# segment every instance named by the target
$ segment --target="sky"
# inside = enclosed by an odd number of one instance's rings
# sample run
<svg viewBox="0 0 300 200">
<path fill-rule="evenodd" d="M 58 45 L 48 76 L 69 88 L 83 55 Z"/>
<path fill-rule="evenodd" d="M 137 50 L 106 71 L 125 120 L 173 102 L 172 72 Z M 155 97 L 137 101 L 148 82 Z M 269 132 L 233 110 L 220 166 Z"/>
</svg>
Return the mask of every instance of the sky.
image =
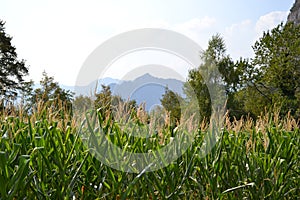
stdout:
<svg viewBox="0 0 300 200">
<path fill-rule="evenodd" d="M 75 85 L 81 67 L 91 52 L 104 42 L 114 36 L 124 32 L 140 28 L 158 28 L 176 31 L 188 37 L 200 45 L 202 49 L 205 49 L 210 38 L 218 32 L 225 40 L 228 54 L 234 59 L 253 57 L 252 45 L 262 36 L 264 31 L 272 29 L 280 23 L 285 21 L 295 0 L 172 0 L 89 0 L 83 1 L 71 0 L 45 0 L 41 1 L 33 0 L 0 0 L 0 19 L 6 22 L 6 33 L 13 37 L 12 44 L 16 47 L 19 59 L 25 59 L 30 72 L 27 78 L 37 82 L 41 79 L 43 70 L 61 84 L 68 85 Z M 114 78 L 122 78 L 126 72 L 119 69 L 130 69 L 129 65 L 133 63 L 132 59 L 144 57 L 139 54 L 120 61 L 105 75 Z M 134 64 L 142 65 L 151 64 L 149 59 L 143 63 L 138 62 Z M 154 54 L 148 58 L 157 58 Z"/>
</svg>

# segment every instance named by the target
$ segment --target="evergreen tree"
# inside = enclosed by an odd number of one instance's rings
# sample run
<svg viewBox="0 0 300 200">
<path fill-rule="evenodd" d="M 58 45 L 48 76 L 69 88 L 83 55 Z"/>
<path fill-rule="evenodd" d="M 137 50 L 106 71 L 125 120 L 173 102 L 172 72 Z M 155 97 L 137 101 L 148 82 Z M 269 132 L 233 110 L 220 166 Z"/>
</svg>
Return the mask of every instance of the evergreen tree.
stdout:
<svg viewBox="0 0 300 200">
<path fill-rule="evenodd" d="M 19 92 L 24 89 L 24 79 L 23 81 L 24 76 L 28 75 L 28 69 L 25 64 L 24 60 L 19 60 L 17 56 L 16 49 L 11 43 L 12 38 L 6 34 L 4 25 L 6 24 L 0 19 L 0 98 L 1 102 L 0 103 L 0 107 L 4 107 L 7 103 L 15 100 Z"/>
<path fill-rule="evenodd" d="M 33 87 L 33 83 L 32 81 L 31 86 L 27 86 L 27 100 L 26 98 L 27 108 L 30 110 L 37 107 L 37 105 L 41 103 L 45 106 L 49 108 L 51 107 L 52 109 L 57 110 L 61 109 L 62 107 L 71 113 L 72 109 L 73 94 L 71 91 L 61 88 L 58 83 L 54 81 L 54 77 L 48 76 L 47 72 L 43 72 L 43 76 L 40 82 L 40 87 L 35 89 L 31 88 Z"/>
</svg>

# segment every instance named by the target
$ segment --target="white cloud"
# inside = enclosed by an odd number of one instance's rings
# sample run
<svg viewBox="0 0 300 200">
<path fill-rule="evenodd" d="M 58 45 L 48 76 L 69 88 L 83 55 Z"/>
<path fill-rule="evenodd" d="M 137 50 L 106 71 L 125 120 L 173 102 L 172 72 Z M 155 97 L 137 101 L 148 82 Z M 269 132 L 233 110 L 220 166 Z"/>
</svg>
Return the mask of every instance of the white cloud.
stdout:
<svg viewBox="0 0 300 200">
<path fill-rule="evenodd" d="M 225 29 L 223 33 L 228 51 L 234 59 L 238 59 L 240 56 L 248 58 L 253 56 L 253 52 L 252 47 L 257 40 L 261 37 L 264 31 L 270 30 L 276 27 L 280 22 L 285 22 L 288 14 L 288 12 L 280 11 L 276 11 L 268 13 L 262 16 L 254 23 L 250 20 L 245 20 L 227 27 Z"/>
<path fill-rule="evenodd" d="M 261 36 L 264 31 L 270 30 L 276 27 L 279 23 L 287 21 L 286 20 L 289 12 L 283 11 L 274 11 L 260 17 L 256 24 L 255 29 L 256 32 L 258 36 Z"/>
<path fill-rule="evenodd" d="M 171 29 L 185 35 L 190 38 L 196 42 L 204 49 L 206 48 L 208 39 L 210 38 L 213 33 L 217 32 L 217 27 L 216 29 L 217 21 L 215 18 L 206 16 L 202 18 L 194 18 L 190 20 L 186 21 L 182 23 L 176 24 L 171 27 Z"/>
<path fill-rule="evenodd" d="M 245 20 L 239 23 L 232 24 L 231 26 L 225 28 L 225 34 L 228 36 L 233 36 L 237 33 L 235 32 L 244 32 L 249 30 L 249 29 L 252 25 L 252 21 L 250 20 Z"/>
<path fill-rule="evenodd" d="M 203 30 L 210 28 L 215 24 L 216 24 L 216 19 L 211 17 L 206 16 L 202 18 L 194 18 L 176 26 L 176 28 L 184 30 L 194 31 L 198 31 Z"/>
<path fill-rule="evenodd" d="M 235 59 L 239 59 L 241 57 L 247 58 L 252 56 L 252 51 L 251 47 L 253 38 L 254 37 L 253 22 L 250 20 L 245 20 L 238 23 L 236 23 L 231 25 L 227 27 L 225 27 L 223 34 L 224 38 L 227 48 L 227 50 L 231 57 Z"/>
</svg>

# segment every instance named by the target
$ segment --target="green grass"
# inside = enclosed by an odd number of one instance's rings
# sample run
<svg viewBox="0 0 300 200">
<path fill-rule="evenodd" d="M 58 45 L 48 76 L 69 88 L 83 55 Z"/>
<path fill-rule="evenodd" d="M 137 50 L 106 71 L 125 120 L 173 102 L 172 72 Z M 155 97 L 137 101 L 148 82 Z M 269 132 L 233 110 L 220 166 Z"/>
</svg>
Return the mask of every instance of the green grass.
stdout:
<svg viewBox="0 0 300 200">
<path fill-rule="evenodd" d="M 99 134 L 101 128 L 107 136 L 109 140 L 131 152 L 146 152 L 150 149 L 158 149 L 169 143 L 171 135 L 169 128 L 162 129 L 163 137 L 158 135 L 149 140 L 133 138 L 125 131 L 121 131 L 119 123 L 108 120 L 102 121 L 100 117 L 95 118 L 94 125 L 89 129 L 86 121 L 79 126 L 74 126 L 75 122 L 65 116 L 58 118 L 52 118 L 46 112 L 30 117 L 17 116 L 13 117 L 1 116 L 0 127 L 0 199 L 69 199 L 74 197 L 78 199 L 239 199 L 243 198 L 250 199 L 296 199 L 300 193 L 300 133 L 299 128 L 292 124 L 290 119 L 274 120 L 270 118 L 253 123 L 249 120 L 226 124 L 226 128 L 221 132 L 220 139 L 209 154 L 203 158 L 201 152 L 205 130 L 197 132 L 193 145 L 181 156 L 170 164 L 163 168 L 152 172 L 143 171 L 137 174 L 119 171 L 111 168 L 102 163 L 93 156 L 82 140 L 81 134 Z M 142 129 L 143 125 L 135 121 Z M 93 125 L 93 120 L 88 122 Z"/>
</svg>

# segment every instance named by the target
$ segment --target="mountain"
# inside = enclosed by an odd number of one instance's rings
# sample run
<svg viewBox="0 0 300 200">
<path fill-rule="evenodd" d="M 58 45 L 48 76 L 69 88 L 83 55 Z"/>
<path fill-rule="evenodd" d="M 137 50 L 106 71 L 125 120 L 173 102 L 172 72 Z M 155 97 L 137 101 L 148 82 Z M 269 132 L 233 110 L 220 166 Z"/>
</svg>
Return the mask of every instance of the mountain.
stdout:
<svg viewBox="0 0 300 200">
<path fill-rule="evenodd" d="M 155 77 L 147 73 L 139 77 L 132 81 L 124 81 L 120 83 L 113 83 L 109 85 L 113 94 L 121 96 L 124 99 L 136 100 L 138 104 L 145 102 L 146 104 L 146 110 L 150 110 L 152 106 L 160 105 L 160 100 L 165 92 L 165 88 L 167 87 L 174 92 L 178 93 L 179 95 L 184 96 L 183 89 L 183 82 L 179 80 L 175 79 L 166 79 Z"/>
<path fill-rule="evenodd" d="M 101 89 L 101 84 L 108 85 L 110 86 L 113 95 L 117 95 L 121 96 L 124 100 L 136 100 L 138 105 L 146 101 L 146 110 L 150 110 L 154 105 L 160 105 L 160 100 L 165 92 L 166 87 L 184 97 L 183 88 L 183 82 L 179 80 L 175 79 L 168 79 L 160 78 L 153 76 L 147 73 L 133 80 L 129 81 L 124 81 L 116 79 L 109 78 L 99 79 L 97 84 L 97 80 L 93 82 L 86 86 L 69 86 L 61 85 L 62 89 L 73 91 L 75 94 L 75 96 L 83 95 L 90 96 L 94 95 L 96 86 L 97 85 L 97 89 L 96 92 L 100 92 L 102 88 Z"/>
<path fill-rule="evenodd" d="M 296 24 L 300 25 L 300 0 L 296 0 L 292 8 L 291 9 L 287 19 L 288 22 L 294 22 Z"/>
</svg>

